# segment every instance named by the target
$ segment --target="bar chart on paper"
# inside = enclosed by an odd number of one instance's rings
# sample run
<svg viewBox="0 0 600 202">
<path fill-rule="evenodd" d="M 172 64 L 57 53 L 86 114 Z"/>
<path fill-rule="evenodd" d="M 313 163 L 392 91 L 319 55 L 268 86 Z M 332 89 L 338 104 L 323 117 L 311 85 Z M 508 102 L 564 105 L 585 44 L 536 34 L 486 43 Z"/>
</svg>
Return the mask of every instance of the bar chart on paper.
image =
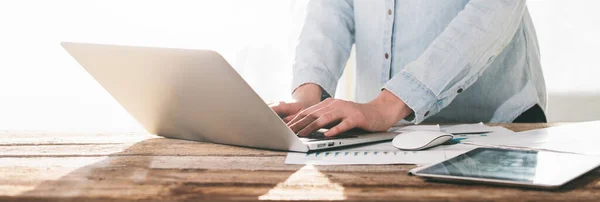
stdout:
<svg viewBox="0 0 600 202">
<path fill-rule="evenodd" d="M 448 159 L 463 153 L 465 151 L 446 151 L 442 152 L 424 151 L 406 151 L 388 152 L 384 151 L 380 152 L 376 151 L 353 151 L 337 152 L 331 151 L 333 152 L 318 152 L 305 154 L 303 153 L 289 153 L 286 159 L 286 164 L 302 164 L 325 165 L 336 165 L 367 164 L 427 164 Z"/>
<path fill-rule="evenodd" d="M 288 153 L 286 160 L 286 164 L 302 164 L 325 165 L 380 164 L 427 164 L 445 160 L 463 153 L 475 147 L 468 145 L 454 145 L 450 147 L 442 146 L 431 150 L 421 151 L 407 151 L 399 150 L 393 147 L 390 142 L 386 142 L 373 145 L 351 149 L 331 151 L 324 151 L 308 153 Z"/>
</svg>

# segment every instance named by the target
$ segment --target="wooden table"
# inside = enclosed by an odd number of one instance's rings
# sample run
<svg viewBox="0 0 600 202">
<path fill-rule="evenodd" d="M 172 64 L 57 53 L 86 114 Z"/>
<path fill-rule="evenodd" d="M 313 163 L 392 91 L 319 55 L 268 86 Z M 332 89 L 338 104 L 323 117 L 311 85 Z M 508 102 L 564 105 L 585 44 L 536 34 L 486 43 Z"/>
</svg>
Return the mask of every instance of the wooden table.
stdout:
<svg viewBox="0 0 600 202">
<path fill-rule="evenodd" d="M 287 153 L 163 138 L 146 134 L 36 133 L 0 131 L 0 200 L 27 200 L 118 201 L 131 200 L 206 201 L 293 200 L 348 200 L 357 201 L 374 200 L 378 201 L 399 200 L 413 201 L 418 200 L 448 200 L 455 201 L 478 200 L 539 200 L 600 201 L 600 169 L 595 170 L 555 191 L 545 191 L 489 186 L 425 182 L 417 177 L 408 176 L 407 172 L 413 165 L 314 166 L 292 165 L 283 164 Z M 515 131 L 519 131 L 550 126 L 546 124 L 505 125 Z"/>
</svg>

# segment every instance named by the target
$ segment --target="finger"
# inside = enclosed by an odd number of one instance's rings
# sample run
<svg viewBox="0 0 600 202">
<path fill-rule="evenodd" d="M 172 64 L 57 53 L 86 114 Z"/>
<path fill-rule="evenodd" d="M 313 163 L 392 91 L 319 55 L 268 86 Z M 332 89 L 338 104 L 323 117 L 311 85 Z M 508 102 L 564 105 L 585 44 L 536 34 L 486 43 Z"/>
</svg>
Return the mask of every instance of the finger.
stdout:
<svg viewBox="0 0 600 202">
<path fill-rule="evenodd" d="M 269 107 L 275 106 L 280 104 L 282 102 L 280 101 L 269 101 L 267 102 L 266 102 Z"/>
<path fill-rule="evenodd" d="M 290 103 L 280 102 L 277 104 L 273 104 L 275 105 L 270 106 L 272 110 L 276 112 L 280 117 L 283 117 L 288 116 L 292 114 L 295 114 L 302 109 L 302 105 L 298 103 Z"/>
<path fill-rule="evenodd" d="M 337 125 L 327 131 L 324 135 L 329 137 L 334 136 L 347 131 L 351 129 L 356 127 L 356 124 L 350 119 L 344 119 Z"/>
<path fill-rule="evenodd" d="M 343 111 L 339 110 L 334 110 L 336 111 L 331 111 L 323 114 L 316 120 L 309 124 L 305 127 L 299 132 L 298 133 L 299 136 L 306 136 L 332 123 L 337 122 L 338 122 L 343 119 L 346 115 Z"/>
<path fill-rule="evenodd" d="M 332 101 L 334 99 L 327 99 L 319 103 L 301 111 L 291 120 L 288 122 L 288 126 L 290 126 L 295 123 L 299 121 L 305 117 L 309 114 L 313 113 L 313 112 L 322 108 L 329 105 Z"/>
<path fill-rule="evenodd" d="M 288 116 L 287 115 L 284 119 L 283 117 L 283 121 L 286 123 L 289 123 L 296 115 L 297 114 L 293 114 Z"/>
<path fill-rule="evenodd" d="M 326 113 L 331 110 L 327 107 L 325 107 L 311 113 L 307 115 L 303 118 L 299 120 L 294 123 L 290 124 L 289 126 L 291 130 L 297 133 L 298 132 L 314 121 L 318 119 L 321 115 Z"/>
<path fill-rule="evenodd" d="M 276 113 L 281 117 L 281 116 L 286 114 L 287 111 L 289 111 L 289 106 L 287 106 L 287 103 L 281 102 L 277 103 L 275 103 L 269 104 L 269 107 Z"/>
<path fill-rule="evenodd" d="M 288 122 L 288 126 L 290 126 L 307 116 L 309 114 L 321 108 L 322 108 L 322 104 L 320 103 L 317 104 L 312 106 L 303 110 L 302 110 L 296 114 L 297 115 Z"/>
</svg>

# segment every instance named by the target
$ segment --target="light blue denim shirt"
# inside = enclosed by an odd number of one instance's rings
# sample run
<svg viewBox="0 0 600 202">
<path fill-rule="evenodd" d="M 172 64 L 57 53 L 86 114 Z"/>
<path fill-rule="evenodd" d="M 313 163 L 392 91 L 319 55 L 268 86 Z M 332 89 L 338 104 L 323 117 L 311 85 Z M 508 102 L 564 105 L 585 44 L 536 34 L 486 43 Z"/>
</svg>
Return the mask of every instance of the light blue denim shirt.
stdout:
<svg viewBox="0 0 600 202">
<path fill-rule="evenodd" d="M 354 43 L 356 50 L 356 101 L 362 103 L 372 100 L 384 89 L 391 91 L 413 109 L 414 114 L 404 120 L 415 123 L 427 122 L 452 123 L 484 122 L 499 123 L 511 122 L 524 111 L 538 103 L 545 111 L 546 101 L 546 89 L 539 60 L 539 50 L 534 28 L 524 0 L 334 0 L 311 0 L 308 6 L 306 21 L 299 39 L 293 71 L 293 90 L 304 83 L 316 83 L 333 96 Z"/>
</svg>

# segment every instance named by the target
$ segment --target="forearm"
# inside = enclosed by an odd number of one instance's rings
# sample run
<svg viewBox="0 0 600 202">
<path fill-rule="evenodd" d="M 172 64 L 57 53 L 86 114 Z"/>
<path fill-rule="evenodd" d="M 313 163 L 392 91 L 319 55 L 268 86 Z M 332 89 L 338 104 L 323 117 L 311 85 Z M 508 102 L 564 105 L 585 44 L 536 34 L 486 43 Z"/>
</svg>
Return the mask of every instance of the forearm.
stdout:
<svg viewBox="0 0 600 202">
<path fill-rule="evenodd" d="M 338 81 L 342 74 L 350 53 L 354 39 L 353 35 L 354 31 L 353 0 L 337 0 L 333 1 L 311 0 L 307 6 L 307 17 L 303 28 L 299 38 L 293 69 L 292 89 L 294 89 L 293 97 L 298 101 L 303 102 L 311 106 L 321 101 L 321 93 L 325 92 L 330 95 L 334 95 Z"/>
</svg>

